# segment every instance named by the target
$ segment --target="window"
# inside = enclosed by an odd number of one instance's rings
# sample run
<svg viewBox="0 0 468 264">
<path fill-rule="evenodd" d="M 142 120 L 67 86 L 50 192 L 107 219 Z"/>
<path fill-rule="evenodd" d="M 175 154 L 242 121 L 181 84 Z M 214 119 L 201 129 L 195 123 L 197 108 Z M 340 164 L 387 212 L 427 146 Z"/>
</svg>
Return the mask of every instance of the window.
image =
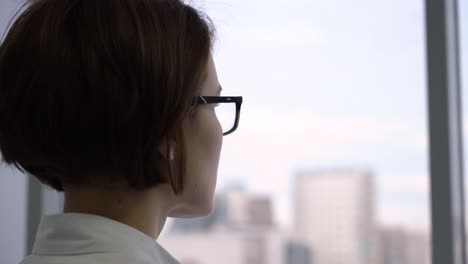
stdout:
<svg viewBox="0 0 468 264">
<path fill-rule="evenodd" d="M 316 1 L 265 1 L 261 0 L 237 1 L 206 1 L 205 9 L 217 26 L 219 34 L 214 56 L 224 95 L 245 97 L 238 130 L 224 140 L 218 179 L 217 207 L 211 217 L 192 220 L 175 220 L 168 225 L 159 242 L 178 258 L 198 258 L 202 264 L 221 263 L 245 263 L 249 253 L 242 245 L 247 244 L 252 233 L 261 237 L 263 256 L 256 256 L 264 264 L 341 263 L 351 264 L 378 263 L 387 264 L 430 263 L 430 225 L 428 181 L 429 177 L 428 150 L 424 6 L 422 1 L 377 1 L 366 0 L 350 1 L 338 0 Z M 225 249 L 214 250 L 204 245 L 221 243 Z"/>
</svg>

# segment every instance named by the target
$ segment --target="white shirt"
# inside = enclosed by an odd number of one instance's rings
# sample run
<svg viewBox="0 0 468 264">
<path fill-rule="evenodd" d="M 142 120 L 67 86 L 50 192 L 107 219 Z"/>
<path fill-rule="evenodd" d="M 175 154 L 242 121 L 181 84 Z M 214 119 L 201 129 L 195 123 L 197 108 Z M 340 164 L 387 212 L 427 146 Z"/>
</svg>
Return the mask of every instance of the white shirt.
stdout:
<svg viewBox="0 0 468 264">
<path fill-rule="evenodd" d="M 179 264 L 179 262 L 175 259 L 165 250 L 151 237 L 144 233 L 132 227 L 117 221 L 101 216 L 91 214 L 75 213 L 61 213 L 63 214 L 47 215 L 42 218 L 37 233 L 36 238 L 31 255 L 27 256 L 20 264 L 98 264 L 125 264 L 138 264 L 142 263 L 147 264 Z"/>
</svg>

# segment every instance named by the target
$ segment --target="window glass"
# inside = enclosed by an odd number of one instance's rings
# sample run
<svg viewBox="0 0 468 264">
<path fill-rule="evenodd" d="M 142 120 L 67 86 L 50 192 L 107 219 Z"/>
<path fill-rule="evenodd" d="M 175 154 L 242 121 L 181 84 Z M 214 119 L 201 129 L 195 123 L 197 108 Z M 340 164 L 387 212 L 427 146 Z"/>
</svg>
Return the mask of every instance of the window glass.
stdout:
<svg viewBox="0 0 468 264">
<path fill-rule="evenodd" d="M 397 264 L 430 263 L 429 229 L 430 224 L 428 184 L 428 148 L 424 5 L 423 1 L 388 0 L 384 1 L 359 0 L 355 1 L 265 0 L 208 0 L 199 4 L 214 21 L 218 33 L 214 56 L 224 95 L 244 96 L 239 129 L 225 137 L 219 170 L 215 210 L 210 217 L 186 220 L 171 219 L 158 241 L 183 264 L 247 263 L 266 264 L 375 264 Z"/>
</svg>

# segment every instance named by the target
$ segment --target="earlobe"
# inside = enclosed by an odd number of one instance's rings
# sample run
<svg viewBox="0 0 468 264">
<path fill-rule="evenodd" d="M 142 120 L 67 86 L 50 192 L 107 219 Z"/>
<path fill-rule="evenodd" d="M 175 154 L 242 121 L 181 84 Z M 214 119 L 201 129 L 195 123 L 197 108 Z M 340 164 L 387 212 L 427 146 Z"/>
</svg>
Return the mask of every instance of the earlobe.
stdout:
<svg viewBox="0 0 468 264">
<path fill-rule="evenodd" d="M 172 161 L 175 159 L 175 142 L 169 142 L 165 141 L 160 145 L 159 150 L 160 154 L 167 160 Z"/>
<path fill-rule="evenodd" d="M 174 146 L 173 144 L 169 144 L 169 160 L 172 161 L 175 159 L 175 153 Z"/>
</svg>

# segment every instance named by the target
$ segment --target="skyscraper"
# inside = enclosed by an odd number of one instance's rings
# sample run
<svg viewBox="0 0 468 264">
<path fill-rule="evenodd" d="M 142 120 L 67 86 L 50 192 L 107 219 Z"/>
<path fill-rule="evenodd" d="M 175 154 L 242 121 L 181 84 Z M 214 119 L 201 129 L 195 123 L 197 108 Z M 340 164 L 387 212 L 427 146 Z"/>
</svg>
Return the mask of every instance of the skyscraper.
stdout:
<svg viewBox="0 0 468 264">
<path fill-rule="evenodd" d="M 429 236 L 426 232 L 411 230 L 400 228 L 395 228 L 381 227 L 379 232 L 380 250 L 380 264 L 411 264 L 415 263 L 422 264 L 430 264 L 430 245 Z"/>
<path fill-rule="evenodd" d="M 287 243 L 286 241 L 284 248 L 285 252 L 284 256 L 285 258 L 284 263 L 287 264 L 313 264 L 313 260 L 312 255 L 309 248 L 293 241 L 288 241 Z"/>
<path fill-rule="evenodd" d="M 271 197 L 263 195 L 249 193 L 241 190 L 232 190 L 226 194 L 227 215 L 230 225 L 235 228 L 255 227 L 272 228 L 273 226 L 273 209 Z"/>
<path fill-rule="evenodd" d="M 374 219 L 374 185 L 372 176 L 370 172 L 361 170 L 331 170 L 329 171 L 302 172 L 297 174 L 295 186 L 295 237 L 304 244 L 308 246 L 312 253 L 314 264 L 373 264 L 377 255 L 377 240 Z"/>
</svg>

